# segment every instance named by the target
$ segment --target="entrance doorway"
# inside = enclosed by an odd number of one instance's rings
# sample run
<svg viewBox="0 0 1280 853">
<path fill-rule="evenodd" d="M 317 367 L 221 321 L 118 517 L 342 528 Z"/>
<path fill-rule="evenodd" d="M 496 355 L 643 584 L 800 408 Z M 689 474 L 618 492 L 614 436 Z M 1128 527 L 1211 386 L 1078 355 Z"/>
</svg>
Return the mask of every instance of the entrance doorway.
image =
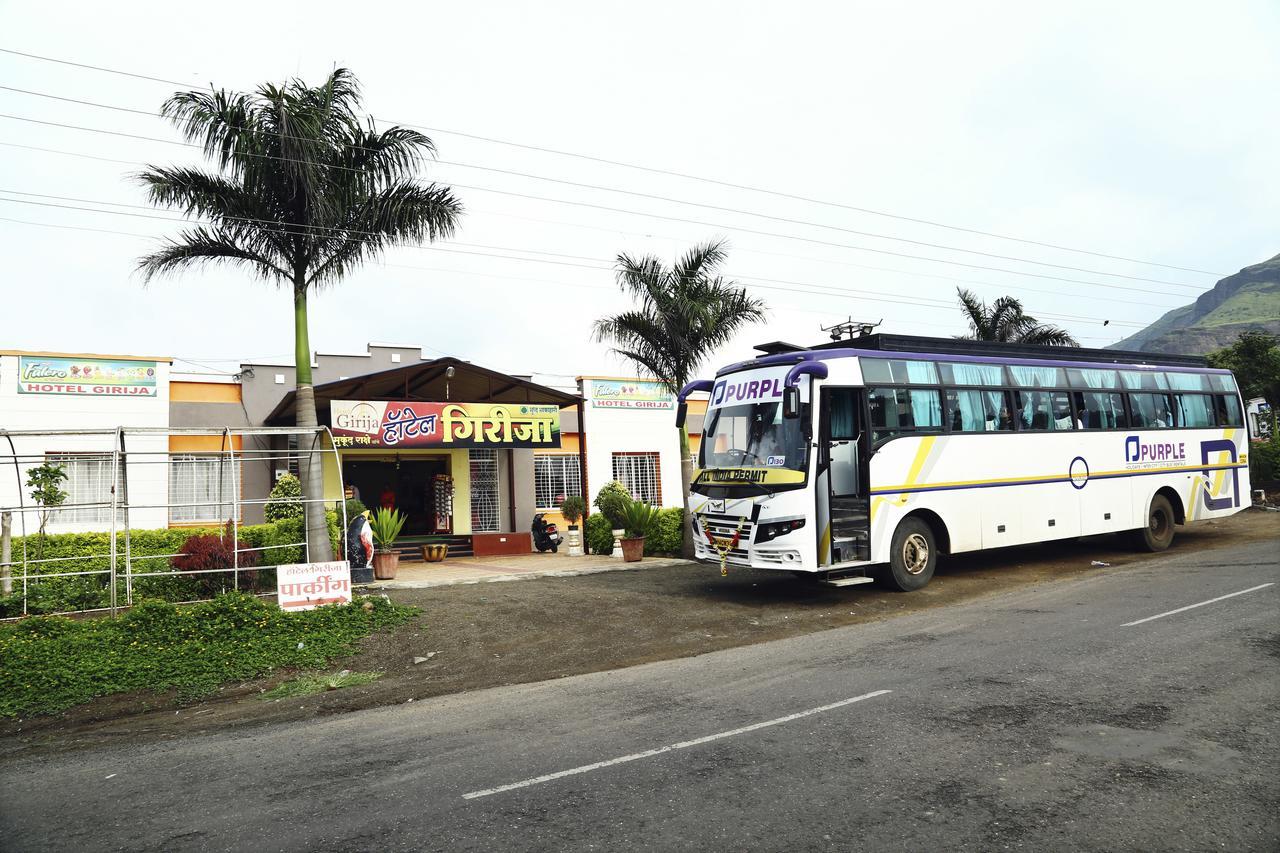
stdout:
<svg viewBox="0 0 1280 853">
<path fill-rule="evenodd" d="M 399 510 L 407 516 L 402 535 L 410 536 L 452 532 L 436 529 L 435 502 L 435 476 L 450 474 L 448 457 L 419 457 L 395 461 L 375 460 L 344 460 L 343 467 L 344 484 L 355 488 L 361 501 L 372 511 L 386 505 Z"/>
<path fill-rule="evenodd" d="M 831 540 L 830 565 L 870 559 L 869 534 L 869 500 L 867 471 L 869 434 L 863 429 L 863 391 L 854 388 L 826 387 L 821 394 L 822 409 L 820 423 L 820 463 L 826 470 L 828 487 L 825 494 L 820 491 L 816 496 L 818 501 L 826 501 Z"/>
</svg>

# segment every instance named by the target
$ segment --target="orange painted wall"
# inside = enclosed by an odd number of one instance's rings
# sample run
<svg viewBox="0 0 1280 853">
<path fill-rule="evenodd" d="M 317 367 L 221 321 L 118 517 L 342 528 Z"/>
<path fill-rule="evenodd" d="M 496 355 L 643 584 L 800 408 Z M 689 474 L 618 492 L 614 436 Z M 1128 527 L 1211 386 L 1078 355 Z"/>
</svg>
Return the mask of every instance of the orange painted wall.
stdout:
<svg viewBox="0 0 1280 853">
<path fill-rule="evenodd" d="M 169 452 L 174 453 L 210 453 L 223 452 L 227 449 L 225 437 L 221 435 L 170 435 L 169 440 Z M 231 435 L 230 440 L 231 449 L 239 452 L 243 447 L 243 440 L 241 436 Z"/>
<path fill-rule="evenodd" d="M 241 399 L 241 386 L 237 384 L 175 381 L 170 383 L 170 402 L 202 402 L 239 403 Z"/>
</svg>

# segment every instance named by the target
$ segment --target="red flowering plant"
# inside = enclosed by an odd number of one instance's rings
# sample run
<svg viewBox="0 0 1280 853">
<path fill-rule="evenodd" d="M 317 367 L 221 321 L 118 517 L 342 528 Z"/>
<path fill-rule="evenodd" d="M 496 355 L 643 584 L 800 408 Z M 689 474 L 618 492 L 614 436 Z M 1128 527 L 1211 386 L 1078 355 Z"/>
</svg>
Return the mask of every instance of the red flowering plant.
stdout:
<svg viewBox="0 0 1280 853">
<path fill-rule="evenodd" d="M 198 597 L 210 597 L 233 586 L 233 574 L 230 570 L 237 566 L 235 553 L 232 523 L 228 521 L 223 535 L 199 534 L 188 537 L 181 549 L 181 554 L 171 559 L 171 566 L 180 571 L 194 573 L 191 579 Z M 257 566 L 259 561 L 257 551 L 242 551 L 239 555 L 238 566 L 242 571 L 242 578 L 248 589 L 253 589 L 257 576 L 257 571 L 243 571 Z"/>
</svg>

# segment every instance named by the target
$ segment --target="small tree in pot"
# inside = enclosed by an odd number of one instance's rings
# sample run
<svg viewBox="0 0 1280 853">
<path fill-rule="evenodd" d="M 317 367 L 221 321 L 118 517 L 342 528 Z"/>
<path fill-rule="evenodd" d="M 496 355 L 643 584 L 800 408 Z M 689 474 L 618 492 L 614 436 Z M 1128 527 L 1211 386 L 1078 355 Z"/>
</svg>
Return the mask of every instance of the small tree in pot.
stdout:
<svg viewBox="0 0 1280 853">
<path fill-rule="evenodd" d="M 656 519 L 659 510 L 642 501 L 631 501 L 623 510 L 625 536 L 621 541 L 624 561 L 631 562 L 640 561 L 643 556 L 646 535 Z"/>
<path fill-rule="evenodd" d="M 564 499 L 559 507 L 560 511 L 568 525 L 570 530 L 574 530 L 578 528 L 578 521 L 585 515 L 587 507 L 585 501 L 580 496 L 569 496 Z"/>
<path fill-rule="evenodd" d="M 569 556 L 583 556 L 584 552 L 582 543 L 583 537 L 579 529 L 578 521 L 585 515 L 587 508 L 586 503 L 581 496 L 570 496 L 563 499 L 560 505 L 560 511 L 568 524 L 568 534 Z"/>
<path fill-rule="evenodd" d="M 400 534 L 406 521 L 405 515 L 398 510 L 384 508 L 377 509 L 370 520 L 370 525 L 377 547 L 373 560 L 375 578 L 385 580 L 394 579 L 398 568 L 399 553 L 394 550 L 394 545 Z"/>
<path fill-rule="evenodd" d="M 615 480 L 605 485 L 598 493 L 594 503 L 604 517 L 608 520 L 614 536 L 613 556 L 622 559 L 621 540 L 625 534 L 625 522 L 624 513 L 633 498 L 622 483 Z"/>
</svg>

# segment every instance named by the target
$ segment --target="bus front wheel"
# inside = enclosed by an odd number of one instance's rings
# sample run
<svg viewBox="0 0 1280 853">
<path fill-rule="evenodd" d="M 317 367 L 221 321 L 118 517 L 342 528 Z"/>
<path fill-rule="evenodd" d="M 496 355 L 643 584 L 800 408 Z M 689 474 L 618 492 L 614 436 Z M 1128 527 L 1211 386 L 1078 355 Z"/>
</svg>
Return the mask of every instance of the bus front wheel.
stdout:
<svg viewBox="0 0 1280 853">
<path fill-rule="evenodd" d="M 1154 552 L 1164 551 L 1172 544 L 1175 531 L 1175 514 L 1169 499 L 1160 493 L 1153 497 L 1149 509 L 1147 523 L 1144 527 L 1134 531 L 1133 541 L 1138 548 Z"/>
<path fill-rule="evenodd" d="M 933 576 L 936 565 L 938 550 L 935 536 L 931 527 L 920 518 L 910 517 L 899 524 L 893 536 L 888 570 L 882 574 L 883 583 L 893 589 L 904 592 L 917 590 L 925 586 Z"/>
</svg>

